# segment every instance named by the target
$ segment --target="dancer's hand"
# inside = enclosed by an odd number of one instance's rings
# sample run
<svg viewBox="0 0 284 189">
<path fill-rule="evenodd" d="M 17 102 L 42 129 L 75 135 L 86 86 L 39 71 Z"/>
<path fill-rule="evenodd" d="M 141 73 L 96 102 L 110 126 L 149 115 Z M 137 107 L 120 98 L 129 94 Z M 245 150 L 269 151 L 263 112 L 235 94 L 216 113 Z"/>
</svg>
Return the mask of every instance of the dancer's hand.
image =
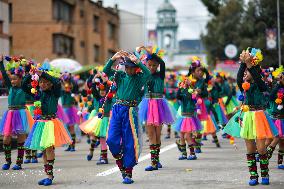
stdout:
<svg viewBox="0 0 284 189">
<path fill-rule="evenodd" d="M 136 64 L 140 63 L 139 62 L 139 60 L 134 54 L 130 54 L 130 56 L 128 56 L 131 61 Z"/>
<path fill-rule="evenodd" d="M 122 50 L 118 52 L 114 55 L 113 56 L 111 59 L 111 60 L 115 61 L 119 59 L 123 59 L 121 58 L 128 56 L 128 53 L 125 51 Z"/>
</svg>

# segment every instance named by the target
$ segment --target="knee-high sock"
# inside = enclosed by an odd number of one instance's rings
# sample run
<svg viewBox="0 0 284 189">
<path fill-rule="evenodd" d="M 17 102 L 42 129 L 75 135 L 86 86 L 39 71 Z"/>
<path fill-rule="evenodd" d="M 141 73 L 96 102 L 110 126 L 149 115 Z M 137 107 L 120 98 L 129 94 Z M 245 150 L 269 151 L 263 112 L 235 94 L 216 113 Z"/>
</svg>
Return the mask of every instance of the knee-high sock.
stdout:
<svg viewBox="0 0 284 189">
<path fill-rule="evenodd" d="M 31 156 L 33 159 L 37 159 L 37 150 L 32 150 L 31 152 Z"/>
<path fill-rule="evenodd" d="M 269 160 L 267 154 L 260 154 L 259 157 L 260 163 L 261 173 L 261 177 L 269 177 L 269 170 L 268 166 L 269 164 Z"/>
<path fill-rule="evenodd" d="M 47 164 L 45 166 L 44 164 L 46 174 L 53 177 L 53 168 L 55 159 L 51 160 L 47 160 Z"/>
<path fill-rule="evenodd" d="M 26 159 L 31 159 L 32 155 L 31 154 L 31 150 L 30 149 L 26 149 L 25 152 L 26 155 L 25 156 Z"/>
<path fill-rule="evenodd" d="M 116 155 L 114 155 L 112 156 L 116 159 L 116 163 L 121 172 L 124 173 L 125 172 L 125 168 L 123 166 L 123 158 L 121 153 L 120 153 Z"/>
<path fill-rule="evenodd" d="M 190 151 L 190 155 L 195 155 L 194 146 L 195 145 L 192 144 L 188 145 L 189 151 Z"/>
<path fill-rule="evenodd" d="M 156 143 L 157 148 L 158 162 L 160 162 L 160 153 L 161 143 L 157 144 Z"/>
<path fill-rule="evenodd" d="M 71 134 L 72 143 L 71 146 L 73 148 L 75 148 L 76 140 L 76 134 Z"/>
<path fill-rule="evenodd" d="M 269 158 L 270 160 L 272 156 L 275 149 L 276 148 L 272 146 L 268 146 L 267 149 L 268 160 Z"/>
<path fill-rule="evenodd" d="M 90 144 L 90 148 L 89 151 L 90 149 L 90 154 L 93 154 L 95 146 L 96 140 L 92 139 Z"/>
<path fill-rule="evenodd" d="M 23 159 L 25 150 L 24 143 L 18 143 L 17 146 L 18 152 L 16 164 L 20 166 L 23 162 Z"/>
<path fill-rule="evenodd" d="M 5 156 L 6 163 L 11 164 L 12 163 L 11 160 L 11 144 L 3 144 L 3 148 Z"/>
<path fill-rule="evenodd" d="M 249 154 L 245 155 L 247 156 L 247 162 L 250 174 L 250 179 L 258 179 L 257 167 L 256 162 L 255 154 L 253 153 L 254 154 Z"/>
<path fill-rule="evenodd" d="M 157 145 L 155 144 L 151 144 L 150 147 L 151 161 L 151 165 L 154 167 L 156 167 L 158 162 L 158 154 Z"/>
</svg>

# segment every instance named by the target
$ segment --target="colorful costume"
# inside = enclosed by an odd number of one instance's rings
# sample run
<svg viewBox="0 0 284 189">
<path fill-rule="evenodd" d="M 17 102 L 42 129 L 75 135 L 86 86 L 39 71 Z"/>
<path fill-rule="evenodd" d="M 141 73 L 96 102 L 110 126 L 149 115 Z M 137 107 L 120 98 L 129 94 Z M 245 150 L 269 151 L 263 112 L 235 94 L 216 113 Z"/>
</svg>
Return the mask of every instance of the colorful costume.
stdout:
<svg viewBox="0 0 284 189">
<path fill-rule="evenodd" d="M 267 87 L 261 77 L 256 66 L 250 68 L 246 68 L 246 64 L 241 63 L 238 73 L 237 78 L 237 82 L 240 89 L 245 94 L 238 98 L 243 101 L 243 104 L 240 111 L 235 114 L 230 120 L 224 129 L 224 132 L 230 134 L 231 136 L 238 137 L 251 140 L 256 139 L 263 139 L 272 138 L 278 135 L 276 127 L 269 115 L 265 112 L 266 106 L 265 98 L 263 92 L 267 91 Z M 255 153 L 247 154 L 247 161 L 250 173 L 250 178 L 249 185 L 254 185 L 258 184 L 258 177 L 256 160 Z M 261 173 L 262 180 L 262 184 L 269 185 L 269 171 L 268 166 L 269 162 L 267 153 L 263 154 L 259 154 Z M 246 69 L 251 75 L 254 82 L 250 83 L 247 82 L 243 83 L 244 73 Z"/>
<path fill-rule="evenodd" d="M 183 89 L 183 88 L 178 90 L 177 97 L 181 102 L 181 114 L 174 125 L 174 130 L 175 130 L 182 133 L 186 133 L 191 136 L 187 137 L 191 137 L 198 132 L 202 130 L 202 125 L 195 112 L 196 112 L 196 101 L 192 98 L 192 94 L 188 92 L 188 89 Z M 185 159 L 187 158 L 186 145 L 186 144 L 183 145 L 178 142 L 177 143 L 179 151 L 180 149 L 181 155 L 180 160 Z M 192 139 L 192 143 L 188 144 L 188 147 L 190 151 L 190 155 L 187 159 L 192 160 L 196 159 L 195 153 L 194 150 L 194 144 Z"/>
<path fill-rule="evenodd" d="M 141 62 L 136 65 L 141 68 L 143 73 L 139 73 L 134 75 L 128 75 L 124 72 L 118 71 L 115 73 L 111 68 L 114 62 L 110 59 L 104 68 L 103 72 L 109 77 L 115 75 L 115 81 L 117 86 L 116 101 L 112 108 L 112 115 L 107 136 L 107 143 L 111 152 L 116 160 L 116 163 L 122 173 L 124 180 L 127 176 L 131 181 L 133 167 L 137 164 L 139 155 L 141 151 L 140 146 L 141 148 L 142 143 L 141 139 L 139 140 L 141 133 L 139 133 L 140 129 L 138 123 L 137 98 L 142 95 L 140 94 L 143 86 L 149 77 L 150 76 L 150 72 Z"/>
<path fill-rule="evenodd" d="M 2 119 L 0 123 L 0 131 L 1 135 L 10 137 L 12 136 L 23 135 L 28 134 L 33 123 L 32 117 L 30 113 L 25 106 L 26 102 L 26 95 L 22 88 L 18 87 L 12 86 L 11 81 L 8 76 L 6 72 L 2 60 L 0 63 L 0 67 L 5 83 L 9 90 L 8 101 L 8 110 L 3 113 Z M 3 146 L 5 156 L 6 164 L 3 165 L 2 169 L 5 170 L 9 169 L 12 162 L 11 159 L 11 143 L 7 144 L 4 143 Z M 16 164 L 13 168 L 15 170 L 20 170 L 23 162 L 24 150 L 23 143 L 17 143 L 18 154 Z M 22 76 L 17 76 L 20 77 Z"/>
</svg>

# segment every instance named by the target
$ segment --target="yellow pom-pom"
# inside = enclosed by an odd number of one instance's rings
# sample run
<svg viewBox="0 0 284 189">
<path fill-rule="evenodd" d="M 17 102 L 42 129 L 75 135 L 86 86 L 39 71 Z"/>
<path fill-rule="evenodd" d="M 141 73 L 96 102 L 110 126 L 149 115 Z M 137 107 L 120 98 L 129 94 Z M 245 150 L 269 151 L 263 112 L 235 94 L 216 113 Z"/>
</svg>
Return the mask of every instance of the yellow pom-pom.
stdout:
<svg viewBox="0 0 284 189">
<path fill-rule="evenodd" d="M 244 112 L 248 112 L 249 110 L 249 106 L 245 105 L 242 106 L 242 111 Z"/>
<path fill-rule="evenodd" d="M 89 101 L 87 102 L 88 106 L 91 106 L 93 104 L 91 103 L 93 102 Z"/>
<path fill-rule="evenodd" d="M 38 91 L 34 88 L 32 88 L 31 91 L 32 94 L 34 94 Z"/>
<path fill-rule="evenodd" d="M 275 100 L 276 105 L 277 104 L 281 104 L 282 103 L 282 99 L 278 98 Z"/>
<path fill-rule="evenodd" d="M 231 145 L 234 144 L 234 139 L 230 139 L 230 143 Z"/>
<path fill-rule="evenodd" d="M 82 108 L 84 107 L 84 103 L 80 103 L 79 105 L 81 109 Z"/>
<path fill-rule="evenodd" d="M 99 113 L 103 113 L 104 112 L 103 108 L 99 108 Z"/>
</svg>

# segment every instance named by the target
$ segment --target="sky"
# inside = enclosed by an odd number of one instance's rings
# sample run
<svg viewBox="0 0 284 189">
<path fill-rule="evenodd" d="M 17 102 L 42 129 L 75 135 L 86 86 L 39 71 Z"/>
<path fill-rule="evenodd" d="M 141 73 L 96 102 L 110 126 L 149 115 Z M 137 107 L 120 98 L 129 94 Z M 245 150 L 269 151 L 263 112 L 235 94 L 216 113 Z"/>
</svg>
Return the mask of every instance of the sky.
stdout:
<svg viewBox="0 0 284 189">
<path fill-rule="evenodd" d="M 178 40 L 185 39 L 199 39 L 202 32 L 205 33 L 206 31 L 206 22 L 210 19 L 209 14 L 206 8 L 200 0 L 169 0 L 177 10 L 177 20 L 179 24 L 178 33 Z M 144 16 L 144 4 L 146 0 L 103 0 L 104 6 L 108 6 L 112 7 L 116 4 L 118 4 L 119 9 L 126 10 L 130 12 Z M 147 20 L 147 29 L 155 29 L 157 21 L 157 16 L 156 12 L 158 8 L 165 0 L 147 0 L 148 3 Z M 130 24 L 132 23 L 127 23 Z"/>
</svg>

